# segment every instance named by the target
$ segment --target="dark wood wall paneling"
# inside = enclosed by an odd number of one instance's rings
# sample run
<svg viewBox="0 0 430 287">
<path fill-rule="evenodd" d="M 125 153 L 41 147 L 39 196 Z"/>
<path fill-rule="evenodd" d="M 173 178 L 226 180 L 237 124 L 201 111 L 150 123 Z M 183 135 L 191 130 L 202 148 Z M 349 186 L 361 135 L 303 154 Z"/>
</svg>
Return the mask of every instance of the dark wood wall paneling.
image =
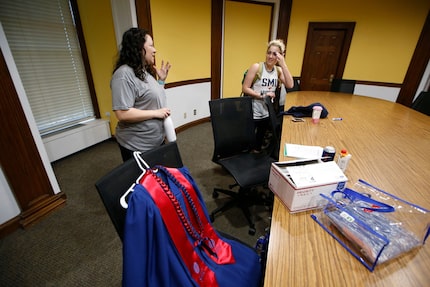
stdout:
<svg viewBox="0 0 430 287">
<path fill-rule="evenodd" d="M 152 21 L 150 9 L 150 0 L 137 0 L 135 1 L 136 11 L 137 17 L 138 27 L 142 28 L 148 31 L 150 35 L 153 35 L 152 26 Z"/>
<path fill-rule="evenodd" d="M 91 70 L 87 49 L 82 26 L 80 18 L 79 10 L 77 0 L 70 0 L 70 3 L 76 27 L 77 34 L 80 46 L 81 53 L 85 70 L 89 90 L 93 108 L 94 112 L 96 118 L 101 118 L 100 111 L 97 98 Z"/>
<path fill-rule="evenodd" d="M 294 0 L 281 0 L 280 3 L 279 14 L 277 32 L 277 38 L 279 39 L 283 39 L 286 44 L 287 44 L 289 27 L 291 15 L 292 1 Z"/>
<path fill-rule="evenodd" d="M 221 92 L 221 74 L 222 52 L 222 24 L 224 4 L 224 0 L 212 0 L 211 23 L 211 99 L 216 99 L 220 98 Z"/>
<path fill-rule="evenodd" d="M 412 105 L 413 100 L 423 76 L 427 65 L 430 59 L 430 11 L 429 11 L 422 30 L 417 44 L 413 55 L 404 79 L 402 87 L 400 91 L 396 102 L 409 107 Z"/>
<path fill-rule="evenodd" d="M 0 161 L 6 177 L 21 210 L 21 214 L 16 218 L 10 220 L 0 226 L 0 237 L 4 236 L 15 230 L 20 226 L 24 228 L 33 224 L 52 211 L 66 203 L 66 196 L 64 193 L 54 194 L 53 190 L 37 148 L 16 91 L 9 73 L 3 54 L 1 54 L 1 94 L 0 105 L 2 122 L 6 123 L 2 128 L 0 136 Z M 80 21 L 78 5 L 76 0 L 71 0 L 71 5 L 75 21 L 82 54 L 91 97 L 96 118 L 100 118 L 100 113 L 84 38 L 82 26 Z"/>
<path fill-rule="evenodd" d="M 44 216 L 65 203 L 66 196 L 62 193 L 55 195 L 45 169 L 22 107 L 2 52 L 1 51 L 0 56 L 0 121 L 3 123 L 0 134 L 0 163 L 8 182 L 21 210 L 21 214 L 0 226 L 0 238 L 16 229 L 19 226 L 26 227 L 36 222 Z"/>
</svg>

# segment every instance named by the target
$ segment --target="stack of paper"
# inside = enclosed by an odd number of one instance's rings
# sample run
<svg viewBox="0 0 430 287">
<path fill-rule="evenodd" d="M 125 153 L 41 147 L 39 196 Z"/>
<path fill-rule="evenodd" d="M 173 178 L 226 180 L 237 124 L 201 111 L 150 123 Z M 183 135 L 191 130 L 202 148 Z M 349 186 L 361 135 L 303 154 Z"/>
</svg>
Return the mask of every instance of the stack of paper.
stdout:
<svg viewBox="0 0 430 287">
<path fill-rule="evenodd" d="M 304 159 L 317 159 L 322 157 L 323 149 L 322 147 L 318 146 L 310 146 L 294 144 L 287 144 L 289 143 L 285 144 L 284 152 L 284 156 L 299 158 Z"/>
<path fill-rule="evenodd" d="M 286 168 L 292 181 L 293 181 L 297 188 L 303 188 L 312 186 L 323 185 L 332 183 L 337 182 L 346 181 L 347 179 L 343 172 L 342 172 L 334 161 L 328 161 L 330 162 L 325 162 L 313 164 L 293 166 L 290 166 Z"/>
</svg>

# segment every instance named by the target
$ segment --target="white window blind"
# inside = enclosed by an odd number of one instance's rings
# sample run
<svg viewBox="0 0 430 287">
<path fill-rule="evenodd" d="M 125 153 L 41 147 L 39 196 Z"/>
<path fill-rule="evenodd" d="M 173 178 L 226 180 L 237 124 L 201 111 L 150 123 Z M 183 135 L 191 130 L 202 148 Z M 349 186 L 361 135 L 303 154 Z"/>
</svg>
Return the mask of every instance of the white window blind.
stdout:
<svg viewBox="0 0 430 287">
<path fill-rule="evenodd" d="M 94 112 L 76 30 L 68 0 L 0 0 L 0 20 L 2 24 L 33 113 L 39 130 L 42 135 L 71 126 L 94 117 Z"/>
</svg>

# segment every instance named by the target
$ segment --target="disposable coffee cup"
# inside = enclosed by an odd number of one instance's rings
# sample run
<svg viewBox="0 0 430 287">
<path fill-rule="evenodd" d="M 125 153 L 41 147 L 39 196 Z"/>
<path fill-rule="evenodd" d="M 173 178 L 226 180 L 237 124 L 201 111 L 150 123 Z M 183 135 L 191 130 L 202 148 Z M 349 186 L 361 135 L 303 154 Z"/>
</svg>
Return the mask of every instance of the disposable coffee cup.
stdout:
<svg viewBox="0 0 430 287">
<path fill-rule="evenodd" d="M 320 106 L 314 106 L 313 109 L 312 118 L 312 122 L 316 124 L 317 123 L 319 122 L 322 110 L 322 107 Z"/>
<path fill-rule="evenodd" d="M 168 117 L 164 119 L 164 127 L 166 138 L 168 142 L 172 142 L 176 141 L 176 134 L 172 119 L 171 118 L 169 115 Z"/>
</svg>

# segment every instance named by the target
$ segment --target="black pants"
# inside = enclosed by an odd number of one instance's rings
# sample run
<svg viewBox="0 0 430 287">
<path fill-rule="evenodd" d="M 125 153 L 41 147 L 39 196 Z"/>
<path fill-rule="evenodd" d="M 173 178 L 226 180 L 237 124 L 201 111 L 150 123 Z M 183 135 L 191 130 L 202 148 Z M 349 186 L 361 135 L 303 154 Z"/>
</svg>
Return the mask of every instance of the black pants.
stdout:
<svg viewBox="0 0 430 287">
<path fill-rule="evenodd" d="M 133 158 L 133 153 L 134 151 L 127 149 L 119 144 L 118 145 L 120 149 L 121 153 L 121 154 L 123 161 L 124 162 L 125 162 L 129 159 Z"/>
<path fill-rule="evenodd" d="M 121 153 L 121 154 L 123 161 L 124 162 L 132 158 L 134 158 L 134 157 L 133 153 L 135 152 L 124 147 L 119 144 L 118 145 L 120 149 Z M 160 145 L 164 145 L 166 143 L 164 142 Z"/>
<path fill-rule="evenodd" d="M 267 130 L 268 130 L 269 126 L 270 123 L 269 118 L 266 118 L 262 119 L 254 120 L 255 128 L 256 140 L 254 148 L 257 151 L 261 151 L 264 140 L 265 135 Z"/>
</svg>

